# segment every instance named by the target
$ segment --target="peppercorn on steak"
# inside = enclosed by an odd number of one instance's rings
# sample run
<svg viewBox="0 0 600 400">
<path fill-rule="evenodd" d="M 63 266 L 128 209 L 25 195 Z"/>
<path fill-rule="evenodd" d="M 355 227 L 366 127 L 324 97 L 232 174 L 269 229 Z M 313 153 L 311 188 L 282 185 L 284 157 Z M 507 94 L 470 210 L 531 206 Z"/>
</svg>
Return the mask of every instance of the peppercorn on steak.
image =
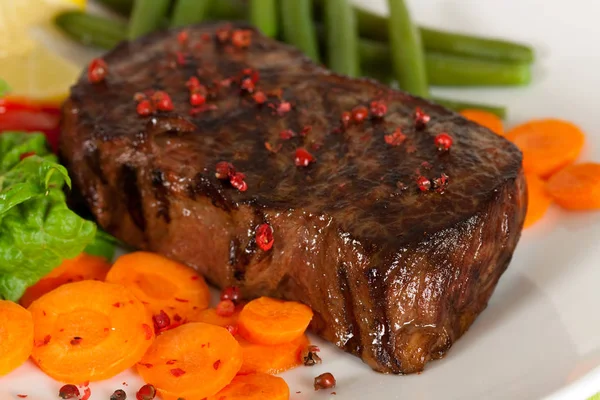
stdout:
<svg viewBox="0 0 600 400">
<path fill-rule="evenodd" d="M 264 295 L 303 302 L 314 310 L 312 330 L 382 373 L 411 373 L 421 371 L 427 361 L 442 357 L 482 311 L 509 262 L 520 235 L 526 209 L 526 191 L 518 149 L 498 135 L 442 107 L 366 79 L 352 79 L 332 73 L 308 60 L 296 49 L 265 37 L 244 24 L 211 23 L 150 35 L 133 42 L 124 42 L 90 66 L 72 89 L 63 111 L 61 152 L 77 187 L 102 227 L 131 246 L 160 253 L 196 268 L 218 287 L 237 285 L 248 298 Z"/>
</svg>

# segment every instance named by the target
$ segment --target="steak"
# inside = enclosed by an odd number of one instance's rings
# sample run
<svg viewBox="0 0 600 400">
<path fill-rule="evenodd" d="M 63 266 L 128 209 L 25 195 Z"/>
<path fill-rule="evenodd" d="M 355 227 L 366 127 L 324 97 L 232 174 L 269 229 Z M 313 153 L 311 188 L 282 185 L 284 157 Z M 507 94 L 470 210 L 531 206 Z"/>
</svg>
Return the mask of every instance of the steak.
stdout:
<svg viewBox="0 0 600 400">
<path fill-rule="evenodd" d="M 499 279 L 507 267 L 520 236 L 526 209 L 526 191 L 519 150 L 505 139 L 443 107 L 367 79 L 349 79 L 313 63 L 298 50 L 263 36 L 246 24 L 221 22 L 156 33 L 132 42 L 122 43 L 104 56 L 109 71 L 103 82 L 90 83 L 85 72 L 74 86 L 63 110 L 61 153 L 75 183 L 101 227 L 135 248 L 157 252 L 195 268 L 217 287 L 238 286 L 245 297 L 269 296 L 303 302 L 315 310 L 310 329 L 340 348 L 359 357 L 378 372 L 406 374 L 421 371 L 429 360 L 441 358 L 485 307 Z M 174 104 L 143 117 L 135 111 L 140 101 L 155 98 L 158 90 L 166 91 Z M 433 139 L 445 131 L 454 141 L 449 151 L 439 151 Z M 204 95 L 207 103 L 190 105 L 191 92 Z M 431 118 L 429 122 L 414 119 L 418 108 Z M 200 84 L 187 81 L 194 75 Z"/>
</svg>

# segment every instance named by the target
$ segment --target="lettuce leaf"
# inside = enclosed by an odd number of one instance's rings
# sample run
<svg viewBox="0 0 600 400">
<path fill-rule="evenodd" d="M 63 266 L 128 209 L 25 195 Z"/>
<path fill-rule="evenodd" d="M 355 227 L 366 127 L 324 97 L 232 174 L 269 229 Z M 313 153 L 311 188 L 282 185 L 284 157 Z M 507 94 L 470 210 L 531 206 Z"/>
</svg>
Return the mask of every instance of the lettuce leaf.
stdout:
<svg viewBox="0 0 600 400">
<path fill-rule="evenodd" d="M 16 301 L 20 298 L 27 287 L 32 285 L 61 263 L 63 259 L 76 257 L 93 240 L 96 232 L 95 224 L 82 218 L 67 208 L 65 195 L 62 189 L 65 184 L 70 185 L 70 180 L 66 169 L 58 163 L 56 157 L 49 151 L 43 134 L 33 134 L 18 132 L 8 132 L 0 134 L 0 298 Z M 35 154 L 21 160 L 21 156 L 26 153 Z"/>
<path fill-rule="evenodd" d="M 112 262 L 116 251 L 116 247 L 120 245 L 120 241 L 111 235 L 102 230 L 98 228 L 95 236 L 93 241 L 87 245 L 84 251 L 85 253 L 105 258 L 108 262 Z"/>
</svg>

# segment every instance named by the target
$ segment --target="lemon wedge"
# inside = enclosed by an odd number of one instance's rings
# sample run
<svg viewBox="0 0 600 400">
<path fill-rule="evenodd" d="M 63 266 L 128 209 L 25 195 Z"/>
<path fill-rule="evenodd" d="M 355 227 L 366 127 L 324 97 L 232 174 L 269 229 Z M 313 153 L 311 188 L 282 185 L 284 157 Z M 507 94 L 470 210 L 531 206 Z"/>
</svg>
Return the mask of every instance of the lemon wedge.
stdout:
<svg viewBox="0 0 600 400">
<path fill-rule="evenodd" d="M 76 80 L 80 72 L 80 68 L 47 49 L 32 36 L 32 30 L 38 27 L 49 25 L 54 17 L 59 13 L 68 10 L 85 8 L 86 0 L 0 0 L 0 61 L 0 77 L 7 82 L 11 89 L 10 96 L 25 97 L 35 100 L 47 102 L 59 102 L 66 96 L 68 89 Z"/>
</svg>

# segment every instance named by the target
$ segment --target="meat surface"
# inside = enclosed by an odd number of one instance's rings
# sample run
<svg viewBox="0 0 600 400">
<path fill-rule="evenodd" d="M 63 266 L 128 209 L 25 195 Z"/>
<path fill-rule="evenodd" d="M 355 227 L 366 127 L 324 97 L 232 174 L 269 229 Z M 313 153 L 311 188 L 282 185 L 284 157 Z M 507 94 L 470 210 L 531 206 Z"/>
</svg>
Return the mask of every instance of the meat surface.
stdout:
<svg viewBox="0 0 600 400">
<path fill-rule="evenodd" d="M 64 107 L 61 153 L 77 187 L 102 227 L 131 246 L 160 253 L 194 267 L 219 287 L 238 285 L 247 298 L 264 295 L 303 302 L 315 311 L 311 329 L 343 350 L 358 356 L 376 371 L 391 373 L 420 372 L 428 361 L 442 357 L 484 308 L 510 260 L 520 235 L 526 209 L 526 192 L 519 150 L 505 139 L 447 109 L 366 79 L 348 79 L 314 64 L 295 49 L 265 37 L 243 24 L 210 23 L 188 28 L 186 39 L 176 31 L 156 33 L 131 43 L 122 43 L 104 57 L 110 72 L 101 83 L 90 83 L 84 72 Z M 137 101 L 154 90 L 165 90 L 172 99 L 174 111 L 157 111 L 151 116 L 136 114 Z M 384 102 L 388 109 L 382 119 L 371 115 L 361 122 L 341 123 L 343 113 L 364 105 L 368 110 L 372 101 Z M 194 75 L 207 90 L 205 106 L 192 106 L 186 81 Z M 240 174 L 233 183 L 239 188 L 215 176 L 217 162 L 230 162 Z M 256 241 L 256 228 L 268 223 L 275 238 L 271 249 Z M 450 151 L 438 151 L 433 138 L 445 131 L 454 139 Z M 415 123 L 414 113 L 418 106 L 432 118 L 423 129 Z M 434 183 L 429 190 L 420 191 L 417 181 L 422 176 Z M 314 161 L 301 157 L 295 165 L 297 148 L 308 150 Z M 257 92 L 265 93 L 268 101 L 260 105 L 254 97 Z M 384 138 L 397 130 L 395 147 Z M 252 38 L 248 48 L 242 39 L 247 32 Z M 448 175 L 447 185 L 439 178 Z"/>
</svg>

